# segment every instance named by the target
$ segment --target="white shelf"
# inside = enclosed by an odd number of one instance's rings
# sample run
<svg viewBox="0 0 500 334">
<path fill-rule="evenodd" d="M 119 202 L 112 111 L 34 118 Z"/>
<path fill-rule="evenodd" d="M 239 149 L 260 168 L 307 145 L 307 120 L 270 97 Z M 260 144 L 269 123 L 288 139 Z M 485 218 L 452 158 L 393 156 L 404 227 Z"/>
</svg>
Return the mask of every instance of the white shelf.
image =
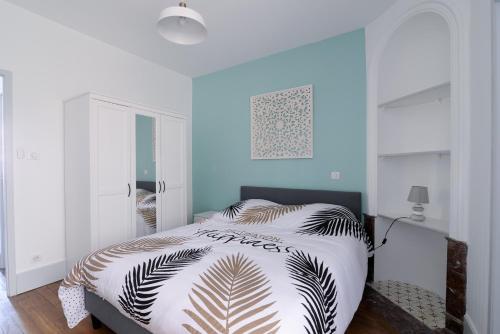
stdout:
<svg viewBox="0 0 500 334">
<path fill-rule="evenodd" d="M 384 109 L 394 109 L 401 108 L 418 105 L 437 101 L 445 99 L 450 97 L 451 86 L 449 81 L 445 83 L 441 84 L 410 94 L 394 99 L 379 104 L 379 108 Z"/>
<path fill-rule="evenodd" d="M 411 219 L 407 218 L 400 219 L 396 224 L 400 223 L 404 223 L 415 226 L 427 229 L 447 235 L 448 235 L 448 221 L 429 217 L 426 217 L 426 220 L 422 222 L 415 221 Z M 379 213 L 378 216 L 388 219 L 393 220 L 399 217 L 404 216 L 409 216 L 409 214 L 403 214 L 383 213 Z"/>
<path fill-rule="evenodd" d="M 434 154 L 439 155 L 450 155 L 450 150 L 448 149 L 444 149 L 446 150 L 425 150 L 421 151 L 401 152 L 393 152 L 381 153 L 378 155 L 380 158 L 401 157 L 409 156 L 424 155 Z"/>
</svg>

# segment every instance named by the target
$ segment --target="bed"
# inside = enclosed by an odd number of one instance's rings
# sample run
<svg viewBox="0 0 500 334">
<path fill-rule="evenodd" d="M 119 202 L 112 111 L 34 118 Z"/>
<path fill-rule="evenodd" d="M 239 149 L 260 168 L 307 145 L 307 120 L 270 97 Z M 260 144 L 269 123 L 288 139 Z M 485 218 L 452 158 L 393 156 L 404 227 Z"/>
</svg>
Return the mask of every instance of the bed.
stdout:
<svg viewBox="0 0 500 334">
<path fill-rule="evenodd" d="M 145 258 L 143 253 L 129 253 L 131 244 L 90 254 L 77 265 L 62 284 L 59 293 L 69 325 L 74 325 L 90 312 L 95 328 L 102 322 L 117 333 L 248 333 L 343 333 L 352 319 L 361 299 L 368 270 L 367 259 L 372 246 L 370 238 L 360 223 L 361 213 L 361 193 L 314 190 L 303 190 L 242 186 L 240 201 L 228 207 L 210 222 L 180 228 L 151 236 L 166 238 L 172 242 L 171 248 L 149 249 L 150 255 Z M 148 286 L 141 288 L 142 283 L 159 263 L 164 265 L 158 272 L 154 272 Z M 168 258 L 185 254 L 177 266 L 168 266 Z M 183 238 L 192 234 L 198 237 L 192 245 Z M 159 306 L 153 305 L 160 297 L 166 300 Z M 122 261 L 111 269 L 113 261 Z"/>
</svg>

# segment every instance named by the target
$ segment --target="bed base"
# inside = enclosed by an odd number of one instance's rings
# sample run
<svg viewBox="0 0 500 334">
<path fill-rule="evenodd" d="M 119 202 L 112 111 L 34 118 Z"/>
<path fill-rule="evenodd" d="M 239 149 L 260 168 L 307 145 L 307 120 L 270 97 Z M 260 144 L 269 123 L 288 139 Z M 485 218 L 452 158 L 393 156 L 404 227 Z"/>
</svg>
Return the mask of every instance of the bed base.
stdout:
<svg viewBox="0 0 500 334">
<path fill-rule="evenodd" d="M 94 329 L 99 329 L 103 323 L 110 329 L 119 334 L 150 334 L 150 332 L 140 326 L 133 321 L 122 314 L 113 306 L 105 300 L 94 294 L 86 290 L 85 291 L 85 305 L 87 310 L 91 313 L 92 325 Z"/>
<path fill-rule="evenodd" d="M 376 217 L 365 214 L 364 215 L 364 224 L 366 232 L 373 246 L 375 247 L 375 221 Z M 369 283 L 373 283 L 374 279 L 374 262 L 375 254 L 372 255 L 372 256 L 368 258 L 368 265 L 367 282 Z"/>
</svg>

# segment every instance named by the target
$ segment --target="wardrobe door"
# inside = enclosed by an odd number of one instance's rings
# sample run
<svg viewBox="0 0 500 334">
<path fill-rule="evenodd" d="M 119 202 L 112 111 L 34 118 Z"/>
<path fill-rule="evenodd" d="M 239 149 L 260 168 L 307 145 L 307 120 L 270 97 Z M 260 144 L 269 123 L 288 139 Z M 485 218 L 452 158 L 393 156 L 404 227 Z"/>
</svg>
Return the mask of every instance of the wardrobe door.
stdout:
<svg viewBox="0 0 500 334">
<path fill-rule="evenodd" d="M 164 186 L 162 190 L 162 220 L 161 229 L 166 230 L 185 225 L 187 224 L 186 209 L 186 137 L 185 120 L 178 118 L 166 116 L 161 116 L 162 125 L 161 132 L 162 142 L 161 140 L 162 163 L 162 185 Z"/>
<path fill-rule="evenodd" d="M 95 102 L 94 108 L 96 123 L 96 132 L 95 141 L 93 146 L 96 151 L 96 170 L 97 174 L 96 193 L 96 211 L 95 224 L 93 230 L 96 234 L 93 239 L 97 241 L 97 247 L 103 247 L 126 240 L 131 237 L 131 197 L 132 193 L 131 176 L 131 135 L 130 122 L 131 112 L 127 107 L 105 102 Z"/>
</svg>

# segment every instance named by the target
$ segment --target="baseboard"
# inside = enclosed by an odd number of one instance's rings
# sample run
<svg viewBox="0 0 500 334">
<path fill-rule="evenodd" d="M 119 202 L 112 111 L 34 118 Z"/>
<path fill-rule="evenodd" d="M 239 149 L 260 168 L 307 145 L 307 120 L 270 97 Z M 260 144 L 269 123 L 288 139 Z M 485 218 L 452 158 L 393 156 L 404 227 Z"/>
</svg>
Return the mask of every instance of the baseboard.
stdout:
<svg viewBox="0 0 500 334">
<path fill-rule="evenodd" d="M 479 333 L 475 326 L 473 321 L 469 315 L 467 314 L 465 314 L 464 319 L 464 333 L 467 334 L 479 334 Z"/>
<path fill-rule="evenodd" d="M 65 261 L 60 261 L 37 268 L 32 269 L 22 272 L 17 273 L 16 278 L 17 282 L 17 294 L 18 294 L 41 287 L 42 286 L 55 282 L 64 278 L 65 274 Z"/>
</svg>

